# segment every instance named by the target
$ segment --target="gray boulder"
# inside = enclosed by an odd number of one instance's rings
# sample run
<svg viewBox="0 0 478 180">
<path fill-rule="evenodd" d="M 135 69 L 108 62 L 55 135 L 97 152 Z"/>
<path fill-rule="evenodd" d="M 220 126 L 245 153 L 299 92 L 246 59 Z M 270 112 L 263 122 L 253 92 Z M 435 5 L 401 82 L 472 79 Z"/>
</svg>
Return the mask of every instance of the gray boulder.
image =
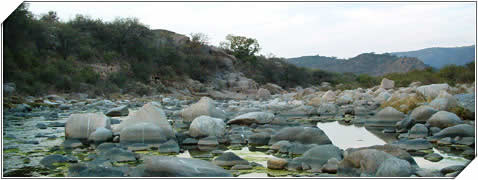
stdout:
<svg viewBox="0 0 478 180">
<path fill-rule="evenodd" d="M 82 139 L 87 140 L 91 133 L 96 132 L 94 131 L 98 128 L 102 128 L 111 129 L 110 126 L 110 122 L 108 118 L 104 115 L 99 113 L 87 113 L 83 114 L 73 114 L 68 118 L 66 123 L 65 126 L 65 138 L 68 139 Z"/>
<path fill-rule="evenodd" d="M 218 118 L 223 119 L 227 118 L 224 112 L 216 108 L 214 104 L 214 100 L 208 97 L 202 97 L 198 102 L 184 109 L 180 112 L 181 117 L 186 121 L 192 122 L 196 117 L 203 115 Z"/>
<path fill-rule="evenodd" d="M 412 175 L 412 168 L 409 162 L 396 158 L 389 158 L 391 159 L 387 159 L 382 163 L 381 163 L 375 175 L 379 177 L 408 177 Z"/>
<path fill-rule="evenodd" d="M 408 136 L 408 138 L 412 139 L 423 138 L 427 137 L 428 135 L 428 129 L 425 125 L 421 124 L 415 124 L 410 130 Z"/>
<path fill-rule="evenodd" d="M 230 167 L 236 165 L 249 165 L 249 163 L 248 161 L 241 158 L 235 154 L 231 152 L 226 152 L 224 153 L 213 160 L 212 163 L 213 163 L 219 166 L 223 166 Z"/>
<path fill-rule="evenodd" d="M 275 117 L 274 114 L 267 112 L 248 112 L 250 113 L 243 114 L 236 117 L 228 121 L 227 124 L 242 124 L 249 125 L 254 123 L 259 124 L 266 124 L 271 122 L 274 118 Z"/>
<path fill-rule="evenodd" d="M 416 122 L 419 123 L 424 123 L 434 114 L 438 111 L 432 107 L 424 105 L 423 105 L 416 108 L 411 112 L 410 117 L 412 119 Z"/>
<path fill-rule="evenodd" d="M 429 118 L 427 122 L 430 126 L 434 127 L 445 128 L 460 124 L 464 123 L 463 122 L 456 114 L 450 112 L 444 111 L 439 111 L 431 116 L 430 119 Z"/>
<path fill-rule="evenodd" d="M 189 129 L 189 134 L 193 137 L 202 137 L 213 136 L 220 137 L 224 135 L 225 131 L 225 127 L 226 125 L 222 119 L 214 118 L 207 116 L 200 116 L 196 118 L 192 121 L 192 122 Z"/>
<path fill-rule="evenodd" d="M 383 78 L 381 82 L 380 88 L 386 89 L 390 89 L 394 88 L 394 84 L 395 84 L 393 80 L 390 80 L 386 78 Z"/>
<path fill-rule="evenodd" d="M 373 149 L 361 149 L 363 150 L 353 151 L 354 152 L 344 154 L 344 159 L 340 162 L 338 170 L 338 175 L 343 176 L 359 176 L 362 174 L 375 175 L 381 164 L 388 159 L 395 158 L 395 157 L 387 153 Z"/>
<path fill-rule="evenodd" d="M 120 133 L 120 142 L 123 144 L 139 143 L 148 144 L 158 144 L 164 142 L 170 139 L 175 139 L 174 133 L 170 127 L 166 128 L 160 127 L 155 124 L 149 123 L 138 123 L 122 129 Z"/>
<path fill-rule="evenodd" d="M 145 159 L 145 168 L 143 176 L 152 177 L 232 177 L 232 174 L 228 171 L 210 162 L 203 160 L 196 159 L 175 157 L 167 156 L 153 156 Z"/>
<path fill-rule="evenodd" d="M 423 95 L 428 99 L 431 100 L 437 97 L 441 91 L 447 91 L 450 87 L 449 85 L 445 83 L 446 84 L 434 84 L 422 86 L 417 87 L 417 91 Z"/>
<path fill-rule="evenodd" d="M 106 142 L 112 140 L 113 136 L 112 130 L 104 128 L 100 127 L 101 128 L 97 128 L 93 133 L 92 132 L 88 138 L 89 141 L 94 141 L 92 142 L 99 143 Z"/>
<path fill-rule="evenodd" d="M 271 96 L 271 94 L 269 90 L 262 88 L 261 88 L 257 91 L 256 98 L 262 100 L 269 99 Z"/>
<path fill-rule="evenodd" d="M 292 142 L 296 142 L 304 144 L 315 144 L 319 145 L 326 144 L 331 144 L 330 140 L 327 136 L 321 129 L 313 127 L 288 127 L 281 129 L 279 132 L 272 136 L 270 141 L 269 142 L 271 145 L 279 141 L 284 140 Z"/>
<path fill-rule="evenodd" d="M 160 103 L 155 102 L 151 102 L 146 104 L 137 111 L 131 114 L 117 126 L 112 130 L 115 132 L 120 132 L 125 128 L 129 128 L 134 126 L 138 124 L 150 124 L 162 129 L 163 133 L 174 136 L 174 133 L 172 128 L 168 121 L 165 113 L 162 109 L 161 106 L 162 107 Z"/>
<path fill-rule="evenodd" d="M 176 141 L 171 139 L 172 140 L 170 140 L 165 143 L 159 145 L 159 152 L 164 153 L 179 153 L 180 149 L 180 148 L 177 142 Z"/>
<path fill-rule="evenodd" d="M 391 127 L 395 126 L 398 121 L 400 121 L 405 118 L 405 115 L 401 112 L 397 110 L 392 107 L 386 107 L 380 111 L 373 117 L 365 121 L 365 125 L 369 127 Z"/>
<path fill-rule="evenodd" d="M 443 129 L 439 132 L 433 135 L 435 136 L 432 136 L 436 138 L 449 137 L 454 137 L 458 136 L 463 137 L 474 137 L 474 127 L 470 125 L 466 124 L 459 124 L 461 125 L 457 125 Z"/>
<path fill-rule="evenodd" d="M 342 160 L 342 150 L 337 147 L 331 144 L 326 144 L 328 145 L 320 145 L 310 149 L 303 154 L 303 156 L 295 158 L 292 160 L 294 164 L 295 163 L 303 164 L 302 166 L 303 170 L 305 166 L 313 171 L 317 171 L 321 169 L 323 165 L 327 163 L 329 159 L 334 158 L 338 160 Z"/>
<path fill-rule="evenodd" d="M 113 108 L 107 111 L 105 114 L 110 117 L 127 116 L 128 116 L 129 112 L 128 107 L 127 105 L 122 105 L 124 106 L 118 106 L 120 107 Z"/>
</svg>

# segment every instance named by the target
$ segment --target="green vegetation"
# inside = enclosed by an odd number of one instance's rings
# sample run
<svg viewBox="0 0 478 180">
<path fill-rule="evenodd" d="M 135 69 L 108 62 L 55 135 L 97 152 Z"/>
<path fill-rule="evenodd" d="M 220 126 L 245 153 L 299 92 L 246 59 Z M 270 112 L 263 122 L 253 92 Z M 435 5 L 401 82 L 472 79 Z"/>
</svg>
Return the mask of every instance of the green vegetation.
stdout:
<svg viewBox="0 0 478 180">
<path fill-rule="evenodd" d="M 385 75 L 384 77 L 395 81 L 395 85 L 401 87 L 406 87 L 411 83 L 415 81 L 419 81 L 425 84 L 442 83 L 447 83 L 452 86 L 458 83 L 470 83 L 474 82 L 475 74 L 475 63 L 471 62 L 464 66 L 448 65 L 439 70 L 429 68 L 422 70 L 414 70 L 407 73 L 393 73 Z"/>
</svg>

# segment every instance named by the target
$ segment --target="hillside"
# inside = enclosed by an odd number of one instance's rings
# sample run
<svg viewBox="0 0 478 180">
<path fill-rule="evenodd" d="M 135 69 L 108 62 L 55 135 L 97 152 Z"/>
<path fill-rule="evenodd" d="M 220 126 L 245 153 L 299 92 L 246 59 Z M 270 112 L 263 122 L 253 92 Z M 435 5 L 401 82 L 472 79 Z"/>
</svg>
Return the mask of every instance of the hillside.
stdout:
<svg viewBox="0 0 478 180">
<path fill-rule="evenodd" d="M 428 67 L 419 60 L 415 58 L 402 57 L 402 58 L 388 54 L 383 54 L 365 53 L 349 59 L 338 59 L 333 57 L 315 56 L 304 56 L 295 58 L 291 58 L 287 60 L 290 63 L 302 67 L 306 67 L 325 70 L 326 71 L 343 73 L 348 72 L 356 74 L 366 74 L 376 76 L 397 72 L 407 72 L 411 70 L 417 69 L 419 70 Z"/>
<path fill-rule="evenodd" d="M 426 64 L 432 67 L 437 68 L 441 68 L 449 64 L 460 65 L 464 65 L 470 62 L 473 62 L 475 58 L 475 45 L 470 46 L 456 47 L 446 48 L 440 47 L 428 48 L 414 51 L 400 52 L 396 52 L 390 53 L 402 57 L 415 57 L 421 60 Z"/>
</svg>

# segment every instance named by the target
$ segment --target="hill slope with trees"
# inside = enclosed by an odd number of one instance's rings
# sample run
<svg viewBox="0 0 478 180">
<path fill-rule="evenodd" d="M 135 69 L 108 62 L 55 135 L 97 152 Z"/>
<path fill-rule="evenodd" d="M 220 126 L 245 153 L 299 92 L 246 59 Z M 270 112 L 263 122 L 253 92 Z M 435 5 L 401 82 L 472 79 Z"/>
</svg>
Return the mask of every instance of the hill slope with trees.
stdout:
<svg viewBox="0 0 478 180">
<path fill-rule="evenodd" d="M 400 52 L 394 52 L 390 54 L 396 55 L 402 57 L 415 57 L 421 60 L 426 64 L 432 67 L 437 68 L 441 68 L 447 65 L 464 65 L 471 62 L 474 62 L 475 58 L 475 44 L 470 46 L 456 47 L 448 48 L 436 47 L 432 48 L 428 48 L 414 51 Z"/>
</svg>

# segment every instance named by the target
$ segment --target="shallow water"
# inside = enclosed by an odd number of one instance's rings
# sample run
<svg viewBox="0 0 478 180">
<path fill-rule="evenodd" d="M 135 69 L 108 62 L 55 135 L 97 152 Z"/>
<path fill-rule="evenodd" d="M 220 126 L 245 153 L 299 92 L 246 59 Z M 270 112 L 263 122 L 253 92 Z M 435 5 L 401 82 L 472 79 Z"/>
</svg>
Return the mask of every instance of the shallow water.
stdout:
<svg viewBox="0 0 478 180">
<path fill-rule="evenodd" d="M 362 126 L 350 125 L 343 125 L 338 123 L 338 120 L 333 122 L 321 122 L 317 123 L 317 127 L 323 130 L 330 139 L 334 145 L 342 149 L 352 148 L 365 147 L 376 145 L 383 145 L 397 140 L 396 134 L 392 133 L 383 133 L 378 130 L 369 130 Z M 462 157 L 446 153 L 435 148 L 432 148 L 434 152 L 439 154 L 444 157 L 441 161 L 436 162 L 432 162 L 427 160 L 422 157 L 418 156 L 412 156 L 417 163 L 420 168 L 436 170 L 442 169 L 442 168 L 454 165 L 466 165 L 470 161 Z"/>
</svg>

